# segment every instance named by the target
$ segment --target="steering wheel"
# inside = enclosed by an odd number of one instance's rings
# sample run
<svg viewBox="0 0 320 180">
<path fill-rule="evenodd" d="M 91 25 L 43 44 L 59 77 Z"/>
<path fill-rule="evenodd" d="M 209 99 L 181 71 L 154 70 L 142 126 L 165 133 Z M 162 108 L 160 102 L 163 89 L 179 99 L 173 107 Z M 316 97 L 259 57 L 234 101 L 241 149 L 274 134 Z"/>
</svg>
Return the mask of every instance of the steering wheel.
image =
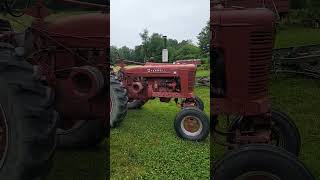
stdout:
<svg viewBox="0 0 320 180">
<path fill-rule="evenodd" d="M 27 0 L 26 4 L 24 1 L 24 6 L 22 8 L 18 8 L 16 7 L 17 5 L 17 0 L 5 0 L 5 3 L 4 1 L 5 8 L 10 15 L 14 17 L 19 17 L 23 16 L 25 12 L 23 11 L 29 7 L 31 0 Z"/>
</svg>

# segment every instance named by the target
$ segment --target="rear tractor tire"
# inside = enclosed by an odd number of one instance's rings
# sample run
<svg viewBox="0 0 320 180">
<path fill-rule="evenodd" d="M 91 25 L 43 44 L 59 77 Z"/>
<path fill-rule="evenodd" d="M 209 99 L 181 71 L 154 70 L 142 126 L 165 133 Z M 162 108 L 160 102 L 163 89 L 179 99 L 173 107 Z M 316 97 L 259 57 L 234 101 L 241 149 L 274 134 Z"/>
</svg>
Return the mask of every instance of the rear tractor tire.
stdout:
<svg viewBox="0 0 320 180">
<path fill-rule="evenodd" d="M 121 84 L 114 76 L 110 76 L 110 127 L 114 128 L 115 127 L 119 125 L 125 117 L 126 116 L 128 107 L 127 108 L 128 99 L 125 89 L 123 88 Z"/>
<path fill-rule="evenodd" d="M 271 145 L 255 144 L 244 146 L 234 151 L 229 152 L 224 158 L 219 161 L 214 163 L 211 170 L 212 180 L 315 180 L 315 179 L 307 168 L 292 154 L 279 147 Z"/>
<path fill-rule="evenodd" d="M 72 127 L 67 129 L 61 127 L 57 129 L 57 147 L 60 148 L 88 148 L 93 147 L 97 145 L 103 141 L 107 136 L 107 129 L 104 124 L 103 120 L 98 119 L 96 120 L 81 120 L 75 121 Z"/>
<path fill-rule="evenodd" d="M 52 159 L 56 145 L 55 137 L 56 125 L 59 116 L 54 110 L 54 98 L 51 89 L 44 85 L 40 80 L 40 72 L 29 64 L 21 57 L 16 56 L 11 49 L 0 48 L 0 180 L 25 180 L 44 179 L 50 170 L 52 163 Z"/>
<path fill-rule="evenodd" d="M 204 112 L 199 109 L 195 107 L 188 107 L 183 109 L 177 114 L 177 115 L 174 122 L 174 127 L 177 134 L 180 138 L 193 141 L 201 141 L 205 140 L 208 136 L 210 128 L 209 121 L 207 116 Z"/>
</svg>

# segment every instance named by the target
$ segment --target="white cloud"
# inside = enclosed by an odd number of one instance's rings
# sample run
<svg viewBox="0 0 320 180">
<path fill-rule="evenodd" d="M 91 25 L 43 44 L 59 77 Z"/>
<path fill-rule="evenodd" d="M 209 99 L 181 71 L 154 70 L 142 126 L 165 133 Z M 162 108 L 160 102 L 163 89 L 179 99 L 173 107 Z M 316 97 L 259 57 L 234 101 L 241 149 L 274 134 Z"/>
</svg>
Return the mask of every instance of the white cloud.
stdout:
<svg viewBox="0 0 320 180">
<path fill-rule="evenodd" d="M 111 0 L 111 45 L 115 45 L 119 47 L 124 46 L 133 47 L 141 43 L 139 35 L 146 27 L 152 34 L 154 32 L 169 36 L 167 38 L 173 38 L 180 41 L 190 39 L 194 42 L 197 42 L 196 37 L 209 19 L 210 13 L 210 0 Z"/>
</svg>

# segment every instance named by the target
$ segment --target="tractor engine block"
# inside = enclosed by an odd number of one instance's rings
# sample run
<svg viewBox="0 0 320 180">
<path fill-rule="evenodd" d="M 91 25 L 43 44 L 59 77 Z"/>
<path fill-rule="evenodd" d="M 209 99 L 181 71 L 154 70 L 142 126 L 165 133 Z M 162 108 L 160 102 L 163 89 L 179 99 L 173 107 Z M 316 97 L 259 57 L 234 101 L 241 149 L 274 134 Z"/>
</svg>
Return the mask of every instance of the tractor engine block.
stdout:
<svg viewBox="0 0 320 180">
<path fill-rule="evenodd" d="M 142 101 L 147 101 L 148 99 L 159 98 L 163 102 L 167 102 L 174 98 L 193 98 L 193 91 L 195 83 L 196 65 L 194 64 L 175 64 L 153 63 L 147 63 L 143 66 L 131 67 L 126 67 L 122 68 L 120 77 L 124 87 L 128 90 L 128 97 L 131 99 L 138 99 Z"/>
<path fill-rule="evenodd" d="M 145 78 L 142 77 L 138 78 L 128 78 L 124 81 L 125 85 L 128 90 L 129 97 L 131 97 L 135 99 L 141 99 L 145 100 L 149 99 L 148 97 L 152 96 L 153 93 L 164 93 L 162 94 L 169 93 L 179 93 L 180 91 L 180 84 L 178 78 Z M 166 102 L 170 100 L 170 98 L 163 97 L 159 99 L 162 100 L 160 101 Z"/>
</svg>

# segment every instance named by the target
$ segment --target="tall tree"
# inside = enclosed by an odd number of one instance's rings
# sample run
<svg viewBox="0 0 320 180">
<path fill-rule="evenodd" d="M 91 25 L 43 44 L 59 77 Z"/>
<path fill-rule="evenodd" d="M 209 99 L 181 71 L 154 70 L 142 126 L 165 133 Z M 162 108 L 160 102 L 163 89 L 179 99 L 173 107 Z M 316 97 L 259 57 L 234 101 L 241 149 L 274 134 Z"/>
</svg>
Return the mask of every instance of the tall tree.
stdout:
<svg viewBox="0 0 320 180">
<path fill-rule="evenodd" d="M 208 56 L 210 51 L 210 23 L 208 20 L 207 24 L 198 35 L 197 37 L 199 42 L 198 44 L 201 51 L 201 54 L 204 56 Z"/>
</svg>

